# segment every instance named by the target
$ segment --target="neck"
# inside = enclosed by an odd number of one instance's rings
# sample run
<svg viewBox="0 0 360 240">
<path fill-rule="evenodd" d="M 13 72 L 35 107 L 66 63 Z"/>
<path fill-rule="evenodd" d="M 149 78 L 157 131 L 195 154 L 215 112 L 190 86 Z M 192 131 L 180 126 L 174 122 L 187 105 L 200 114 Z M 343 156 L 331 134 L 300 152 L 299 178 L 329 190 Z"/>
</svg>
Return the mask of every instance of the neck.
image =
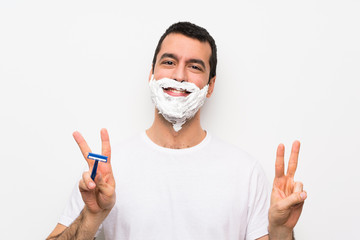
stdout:
<svg viewBox="0 0 360 240">
<path fill-rule="evenodd" d="M 194 117 L 186 122 L 178 132 L 174 131 L 172 124 L 167 121 L 160 113 L 159 115 L 155 108 L 155 116 L 153 124 L 146 132 L 149 138 L 156 144 L 163 147 L 177 149 L 187 148 L 192 147 L 200 143 L 206 136 L 206 132 L 202 128 L 200 124 L 200 111 L 198 111 Z"/>
</svg>

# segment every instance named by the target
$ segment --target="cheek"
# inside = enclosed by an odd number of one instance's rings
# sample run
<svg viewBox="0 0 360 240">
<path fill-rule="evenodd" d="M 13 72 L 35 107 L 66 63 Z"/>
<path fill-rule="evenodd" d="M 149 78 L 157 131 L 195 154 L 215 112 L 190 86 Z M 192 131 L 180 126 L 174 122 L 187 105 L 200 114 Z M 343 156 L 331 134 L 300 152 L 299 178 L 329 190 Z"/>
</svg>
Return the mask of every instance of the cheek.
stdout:
<svg viewBox="0 0 360 240">
<path fill-rule="evenodd" d="M 208 82 L 208 78 L 201 74 L 197 74 L 189 72 L 187 74 L 188 81 L 195 84 L 195 85 L 201 89 L 205 86 L 206 86 Z M 164 78 L 172 78 L 173 74 L 172 76 L 173 71 L 172 69 L 156 68 L 155 67 L 154 78 L 157 80 Z"/>
<path fill-rule="evenodd" d="M 205 86 L 207 85 L 208 81 L 208 79 L 204 79 L 203 77 L 194 76 L 193 78 L 189 79 L 189 81 L 195 84 L 195 85 L 201 89 Z"/>
<path fill-rule="evenodd" d="M 155 68 L 154 74 L 154 78 L 157 80 L 164 78 L 171 78 L 172 74 L 172 71 L 168 69 L 162 69 L 158 68 L 158 69 Z"/>
</svg>

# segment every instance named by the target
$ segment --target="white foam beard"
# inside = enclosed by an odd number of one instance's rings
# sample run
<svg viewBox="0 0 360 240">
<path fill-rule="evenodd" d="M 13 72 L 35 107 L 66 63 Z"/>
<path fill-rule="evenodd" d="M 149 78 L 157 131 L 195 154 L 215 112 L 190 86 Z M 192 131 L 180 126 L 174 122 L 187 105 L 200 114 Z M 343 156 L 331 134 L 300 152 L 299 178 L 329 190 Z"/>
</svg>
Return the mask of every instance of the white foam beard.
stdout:
<svg viewBox="0 0 360 240">
<path fill-rule="evenodd" d="M 194 117 L 194 116 L 203 105 L 205 101 L 208 90 L 208 85 L 207 85 L 201 89 L 193 83 L 183 82 L 182 83 L 172 79 L 167 78 L 163 78 L 159 80 L 155 80 L 153 76 L 149 83 L 150 90 L 151 94 L 151 98 L 159 112 L 168 122 L 172 123 L 174 129 L 177 133 L 181 129 L 183 124 L 188 120 Z M 163 91 L 168 88 L 177 89 L 175 90 L 190 92 L 190 94 L 185 97 L 179 96 L 171 96 Z"/>
</svg>

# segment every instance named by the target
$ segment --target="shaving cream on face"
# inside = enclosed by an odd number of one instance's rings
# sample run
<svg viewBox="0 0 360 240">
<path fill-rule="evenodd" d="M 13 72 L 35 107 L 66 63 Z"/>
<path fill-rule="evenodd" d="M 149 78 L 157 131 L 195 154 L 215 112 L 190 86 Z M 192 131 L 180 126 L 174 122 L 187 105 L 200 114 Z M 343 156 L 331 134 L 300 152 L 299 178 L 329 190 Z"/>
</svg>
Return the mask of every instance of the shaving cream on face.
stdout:
<svg viewBox="0 0 360 240">
<path fill-rule="evenodd" d="M 174 129 L 177 133 L 181 129 L 183 124 L 188 120 L 194 117 L 194 116 L 202 106 L 204 104 L 208 90 L 208 85 L 207 85 L 201 89 L 193 83 L 185 82 L 179 82 L 173 79 L 165 78 L 159 80 L 155 80 L 153 76 L 149 83 L 150 90 L 151 94 L 151 98 L 155 106 L 158 110 L 168 122 L 172 123 Z M 189 92 L 188 96 L 171 96 L 163 91 L 168 88 L 176 89 L 176 90 Z"/>
</svg>

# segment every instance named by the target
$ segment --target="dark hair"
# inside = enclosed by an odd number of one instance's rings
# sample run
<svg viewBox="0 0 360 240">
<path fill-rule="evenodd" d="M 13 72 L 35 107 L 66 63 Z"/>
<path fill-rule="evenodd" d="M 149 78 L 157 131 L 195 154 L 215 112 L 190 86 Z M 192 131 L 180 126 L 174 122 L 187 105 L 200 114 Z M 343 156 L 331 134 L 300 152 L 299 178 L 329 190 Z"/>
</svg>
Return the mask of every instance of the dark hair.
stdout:
<svg viewBox="0 0 360 240">
<path fill-rule="evenodd" d="M 207 42 L 210 44 L 211 50 L 211 55 L 209 60 L 210 68 L 210 72 L 209 81 L 212 77 L 216 76 L 217 54 L 217 50 L 216 46 L 215 41 L 206 29 L 189 22 L 179 22 L 170 26 L 161 37 L 156 48 L 153 59 L 152 65 L 154 70 L 157 56 L 161 48 L 162 43 L 166 36 L 172 33 L 178 33 L 186 36 L 191 38 L 199 40 L 201 42 Z"/>
</svg>

